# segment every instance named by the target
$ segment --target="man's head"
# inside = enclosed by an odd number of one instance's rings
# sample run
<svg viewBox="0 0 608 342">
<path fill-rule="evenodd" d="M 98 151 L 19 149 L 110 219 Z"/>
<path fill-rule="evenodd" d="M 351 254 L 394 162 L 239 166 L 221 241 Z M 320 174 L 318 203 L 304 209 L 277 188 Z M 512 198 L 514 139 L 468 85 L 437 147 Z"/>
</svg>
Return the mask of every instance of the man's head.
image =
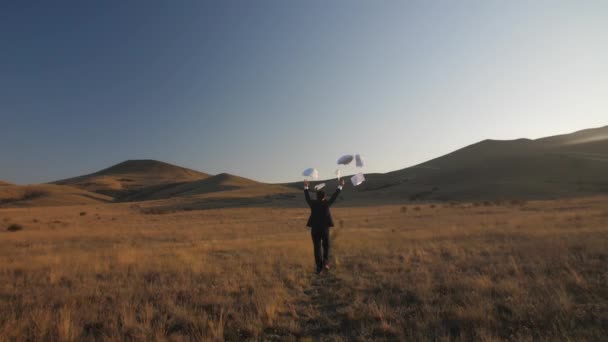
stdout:
<svg viewBox="0 0 608 342">
<path fill-rule="evenodd" d="M 325 192 L 323 190 L 319 190 L 316 192 L 317 196 L 317 200 L 324 200 L 325 198 Z"/>
</svg>

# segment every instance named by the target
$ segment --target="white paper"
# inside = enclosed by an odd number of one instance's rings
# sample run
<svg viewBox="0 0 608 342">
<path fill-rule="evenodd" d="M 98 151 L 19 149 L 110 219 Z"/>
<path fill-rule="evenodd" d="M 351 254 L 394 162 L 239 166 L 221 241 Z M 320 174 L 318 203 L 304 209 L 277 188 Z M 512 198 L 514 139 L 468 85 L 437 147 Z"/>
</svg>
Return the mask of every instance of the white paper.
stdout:
<svg viewBox="0 0 608 342">
<path fill-rule="evenodd" d="M 317 179 L 318 177 L 318 171 L 314 168 L 309 168 L 305 170 L 304 170 L 302 174 L 302 175 L 306 177 L 310 177 L 313 179 Z"/>
<path fill-rule="evenodd" d="M 353 155 L 344 155 L 338 159 L 337 164 L 342 165 L 347 165 L 351 163 L 354 158 Z"/>
<path fill-rule="evenodd" d="M 326 184 L 324 183 L 319 183 L 321 184 L 317 184 L 314 188 L 316 189 L 314 190 L 319 190 L 324 188 Z"/>
<path fill-rule="evenodd" d="M 360 168 L 363 167 L 364 167 L 364 161 L 362 157 L 358 154 L 357 153 L 355 157 L 356 163 L 356 167 Z"/>
<path fill-rule="evenodd" d="M 353 186 L 357 186 L 361 184 L 365 181 L 365 177 L 364 177 L 363 173 L 359 173 L 351 177 L 351 181 L 353 185 Z"/>
</svg>

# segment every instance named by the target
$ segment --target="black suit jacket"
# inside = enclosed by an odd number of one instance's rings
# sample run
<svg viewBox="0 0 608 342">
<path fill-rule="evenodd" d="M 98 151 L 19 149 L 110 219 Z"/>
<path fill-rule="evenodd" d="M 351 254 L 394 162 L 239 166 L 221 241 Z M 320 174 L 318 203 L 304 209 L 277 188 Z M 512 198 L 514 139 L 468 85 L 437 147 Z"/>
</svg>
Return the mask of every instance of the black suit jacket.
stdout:
<svg viewBox="0 0 608 342">
<path fill-rule="evenodd" d="M 338 196 L 341 191 L 339 187 L 329 200 L 311 200 L 308 189 L 304 189 L 305 198 L 311 210 L 311 213 L 306 226 L 313 228 L 324 228 L 333 227 L 334 225 L 330 210 L 329 211 L 330 206 L 334 203 Z"/>
</svg>

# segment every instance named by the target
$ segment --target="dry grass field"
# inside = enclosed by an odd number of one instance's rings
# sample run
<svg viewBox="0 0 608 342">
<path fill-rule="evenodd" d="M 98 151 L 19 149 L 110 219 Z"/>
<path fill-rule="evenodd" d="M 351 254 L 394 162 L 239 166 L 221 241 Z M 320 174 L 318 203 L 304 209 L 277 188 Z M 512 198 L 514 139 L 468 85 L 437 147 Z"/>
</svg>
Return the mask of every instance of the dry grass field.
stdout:
<svg viewBox="0 0 608 342">
<path fill-rule="evenodd" d="M 61 207 L 0 209 L 0 341 L 139 340 L 143 341 L 166 340 L 474 340 L 489 341 L 512 340 L 603 340 L 608 334 L 608 197 L 520 203 L 477 203 L 405 205 L 347 208 L 348 201 L 340 202 L 333 210 L 337 226 L 333 231 L 333 267 L 330 273 L 317 276 L 313 271 L 312 245 L 305 224 L 308 211 L 303 202 L 302 208 L 244 208 L 180 211 L 159 214 L 129 203 Z M 9 233 L 8 226 L 18 224 L 23 229 Z"/>
</svg>

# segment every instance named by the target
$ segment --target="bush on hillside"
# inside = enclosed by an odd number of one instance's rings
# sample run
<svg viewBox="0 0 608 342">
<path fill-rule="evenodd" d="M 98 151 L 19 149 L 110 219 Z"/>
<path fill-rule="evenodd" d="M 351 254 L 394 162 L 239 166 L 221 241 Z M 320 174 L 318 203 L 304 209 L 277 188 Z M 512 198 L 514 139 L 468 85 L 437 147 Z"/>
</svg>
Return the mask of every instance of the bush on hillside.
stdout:
<svg viewBox="0 0 608 342">
<path fill-rule="evenodd" d="M 18 231 L 23 230 L 23 226 L 19 224 L 12 224 L 8 226 L 7 231 L 11 232 L 15 232 Z"/>
</svg>

